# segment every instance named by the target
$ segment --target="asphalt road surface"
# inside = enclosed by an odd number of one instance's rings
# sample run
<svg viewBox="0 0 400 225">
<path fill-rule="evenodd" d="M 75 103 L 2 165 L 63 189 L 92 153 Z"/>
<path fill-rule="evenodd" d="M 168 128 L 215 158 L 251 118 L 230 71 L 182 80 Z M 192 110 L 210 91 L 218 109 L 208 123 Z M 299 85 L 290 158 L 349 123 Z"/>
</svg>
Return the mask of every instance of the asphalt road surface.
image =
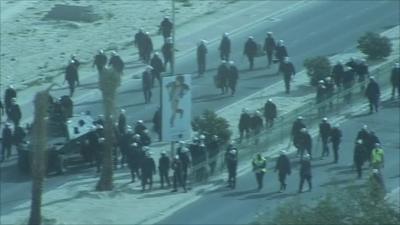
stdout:
<svg viewBox="0 0 400 225">
<path fill-rule="evenodd" d="M 194 74 L 192 91 L 193 103 L 192 116 L 198 115 L 206 109 L 212 109 L 217 110 L 255 92 L 260 89 L 282 78 L 276 75 L 277 68 L 266 69 L 266 57 L 261 57 L 255 60 L 255 71 L 249 72 L 247 60 L 242 55 L 244 43 L 249 35 L 254 36 L 257 41 L 262 42 L 268 30 L 274 31 L 276 38 L 285 40 L 289 54 L 297 69 L 301 71 L 303 60 L 308 57 L 320 55 L 330 55 L 347 50 L 352 50 L 356 44 L 356 40 L 367 31 L 374 31 L 379 32 L 387 28 L 397 25 L 399 20 L 399 2 L 393 1 L 356 1 L 322 1 L 311 6 L 285 15 L 274 22 L 266 21 L 236 34 L 232 36 L 232 58 L 241 70 L 236 97 L 231 97 L 227 95 L 221 96 L 220 91 L 215 88 L 212 77 L 216 74 L 216 69 L 220 62 L 219 55 L 217 49 L 219 42 L 208 46 L 209 52 L 207 60 L 207 73 L 201 78 L 196 77 L 197 71 L 195 52 L 177 59 L 176 73 L 187 73 Z M 159 104 L 159 89 L 157 84 L 153 91 L 152 104 L 145 104 L 140 80 L 126 81 L 119 90 L 118 101 L 117 105 L 127 110 L 128 120 L 133 121 L 141 119 L 145 121 L 151 121 L 154 112 Z M 98 95 L 89 95 L 83 102 L 78 104 L 75 110 L 77 112 L 89 110 L 95 115 L 102 111 L 102 103 Z M 137 72 L 132 70 L 138 66 L 135 62 L 128 62 L 126 75 L 130 77 L 132 73 L 139 75 L 141 71 Z M 90 91 L 97 88 L 97 81 L 92 81 L 82 86 Z M 62 93 L 67 93 L 67 89 L 62 89 Z"/>
<path fill-rule="evenodd" d="M 343 139 L 340 149 L 338 164 L 333 164 L 333 156 L 331 151 L 330 157 L 320 160 L 321 148 L 312 150 L 315 159 L 311 160 L 313 177 L 313 191 L 297 194 L 299 182 L 299 159 L 294 156 L 290 156 L 292 164 L 292 173 L 287 180 L 287 190 L 283 193 L 278 193 L 279 185 L 277 174 L 272 169 L 276 162 L 271 160 L 268 164 L 269 169 L 264 178 L 264 189 L 257 193 L 255 177 L 251 171 L 237 178 L 237 187 L 234 191 L 224 187 L 207 193 L 199 200 L 178 211 L 157 224 L 248 224 L 254 221 L 258 213 L 267 212 L 272 216 L 275 209 L 287 201 L 297 198 L 305 203 L 316 200 L 329 190 L 333 190 L 340 195 L 340 188 L 350 185 L 364 186 L 370 172 L 365 163 L 362 179 L 357 179 L 356 171 L 352 169 L 353 150 L 356 136 L 364 123 L 377 134 L 382 144 L 385 154 L 384 180 L 388 191 L 400 186 L 400 143 L 399 136 L 400 132 L 399 123 L 399 102 L 384 102 L 385 108 L 376 114 L 370 115 L 364 113 L 354 116 L 340 125 L 343 132 Z M 306 184 L 302 190 L 307 190 Z"/>
<path fill-rule="evenodd" d="M 276 68 L 266 69 L 266 58 L 260 58 L 255 61 L 255 71 L 247 72 L 248 65 L 246 60 L 242 60 L 243 45 L 248 36 L 252 34 L 258 42 L 264 39 L 266 31 L 273 31 L 277 39 L 284 39 L 289 53 L 297 69 L 301 69 L 302 61 L 307 57 L 319 55 L 329 55 L 339 52 L 348 51 L 353 49 L 359 36 L 368 31 L 374 31 L 379 32 L 385 29 L 398 25 L 399 17 L 399 1 L 321 1 L 299 11 L 294 11 L 272 21 L 267 20 L 240 32 L 232 36 L 233 48 L 232 58 L 241 70 L 237 94 L 233 97 L 221 96 L 213 84 L 212 77 L 216 72 L 216 68 L 219 63 L 219 55 L 216 50 L 218 42 L 209 46 L 208 63 L 208 72 L 201 78 L 193 78 L 193 116 L 198 115 L 206 109 L 217 110 L 238 100 L 282 78 L 275 75 Z M 145 104 L 141 88 L 141 81 L 133 79 L 123 83 L 119 90 L 118 101 L 117 105 L 126 109 L 129 121 L 141 120 L 150 121 L 158 105 L 159 88 L 153 89 L 153 98 L 151 104 Z M 31 186 L 30 179 L 18 174 L 14 161 L 2 164 L 1 181 L 1 214 L 7 213 L 16 205 L 30 198 L 30 190 Z M 76 105 L 75 112 L 90 110 L 94 115 L 101 114 L 102 110 L 101 100 L 97 90 L 97 81 L 86 81 L 82 77 L 82 87 L 78 88 L 76 95 L 84 95 L 84 101 Z M 176 73 L 191 73 L 196 74 L 195 53 L 177 59 Z M 76 178 L 76 173 L 56 177 L 51 177 L 46 180 L 45 190 L 50 190 L 67 181 Z M 138 74 L 137 68 L 141 66 L 134 62 L 127 62 L 126 75 Z M 68 93 L 67 88 L 61 88 L 53 92 L 56 97 Z"/>
</svg>

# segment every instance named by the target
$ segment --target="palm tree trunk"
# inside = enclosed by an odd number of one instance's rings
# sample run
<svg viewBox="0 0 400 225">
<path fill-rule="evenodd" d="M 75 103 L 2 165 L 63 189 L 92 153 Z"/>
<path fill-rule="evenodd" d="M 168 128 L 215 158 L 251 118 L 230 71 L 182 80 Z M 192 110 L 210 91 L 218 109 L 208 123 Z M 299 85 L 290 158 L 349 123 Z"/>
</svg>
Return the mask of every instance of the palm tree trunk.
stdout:
<svg viewBox="0 0 400 225">
<path fill-rule="evenodd" d="M 47 123 L 46 123 L 48 104 L 48 91 L 37 92 L 34 102 L 35 107 L 33 127 L 33 132 L 32 145 L 33 149 L 32 174 L 32 195 L 30 216 L 29 221 L 29 225 L 40 225 L 42 221 L 41 214 L 42 193 L 43 183 L 43 179 L 46 169 L 46 160 L 45 151 L 47 140 Z"/>
<path fill-rule="evenodd" d="M 120 78 L 121 74 L 109 68 L 104 68 L 99 75 L 99 87 L 102 93 L 103 99 L 103 103 L 105 119 L 105 125 L 104 129 L 105 133 L 105 143 L 103 155 L 103 163 L 100 178 L 96 186 L 96 191 L 108 191 L 113 189 L 113 144 L 115 140 L 113 121 L 115 117 L 115 101 L 116 91 L 120 84 Z"/>
<path fill-rule="evenodd" d="M 110 93 L 106 96 L 105 92 L 103 92 L 105 123 L 104 132 L 105 130 L 105 143 L 103 155 L 103 162 L 100 180 L 97 185 L 96 190 L 101 191 L 105 191 L 112 190 L 113 186 L 113 179 L 112 181 L 113 173 L 113 168 L 112 166 L 113 162 L 112 157 L 113 159 L 113 144 L 114 140 L 113 125 L 113 119 L 114 101 L 114 96 Z"/>
</svg>

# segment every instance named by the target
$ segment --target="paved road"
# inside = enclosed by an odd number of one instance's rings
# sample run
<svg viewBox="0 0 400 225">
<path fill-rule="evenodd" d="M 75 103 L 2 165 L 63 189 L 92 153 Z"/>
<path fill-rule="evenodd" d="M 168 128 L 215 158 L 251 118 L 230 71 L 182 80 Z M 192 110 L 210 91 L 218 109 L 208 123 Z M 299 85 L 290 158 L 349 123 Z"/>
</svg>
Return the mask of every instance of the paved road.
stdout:
<svg viewBox="0 0 400 225">
<path fill-rule="evenodd" d="M 247 72 L 247 62 L 241 62 L 243 45 L 248 35 L 252 35 L 258 40 L 263 39 L 266 31 L 273 30 L 277 37 L 285 40 L 290 54 L 295 65 L 299 70 L 305 57 L 317 55 L 328 55 L 344 50 L 351 50 L 355 44 L 355 40 L 366 31 L 379 31 L 397 24 L 399 20 L 399 1 L 320 1 L 307 8 L 285 15 L 273 22 L 267 20 L 244 31 L 236 33 L 232 38 L 233 42 L 233 59 L 239 64 L 239 68 L 244 69 L 241 73 L 241 79 L 238 85 L 238 94 L 234 97 L 221 96 L 212 84 L 212 77 L 215 73 L 215 69 L 219 62 L 215 44 L 209 45 L 208 72 L 203 78 L 194 78 L 193 99 L 193 115 L 197 115 L 205 109 L 212 109 L 217 110 L 276 81 L 281 78 L 274 75 L 276 69 L 266 70 L 264 60 L 260 58 L 256 62 L 256 69 L 252 73 Z M 130 121 L 141 119 L 149 122 L 158 104 L 158 88 L 154 89 L 154 97 L 152 103 L 145 106 L 139 80 L 129 80 L 119 89 L 118 105 L 127 109 L 127 114 Z M 20 177 L 15 171 L 15 165 L 2 164 L 1 193 L 2 214 L 23 200 L 29 199 L 30 193 L 30 183 L 28 178 Z M 89 110 L 96 114 L 102 111 L 102 107 L 98 92 L 92 90 L 98 89 L 96 82 L 88 83 L 83 84 L 84 90 L 78 90 L 77 95 L 90 93 L 83 102 L 76 106 L 76 112 Z M 193 73 L 196 69 L 194 54 L 190 54 L 177 60 L 177 73 Z M 47 178 L 46 190 L 50 190 L 68 180 L 74 179 L 75 174 L 59 177 Z M 134 63 L 128 63 L 126 75 L 130 76 L 138 65 Z M 67 89 L 62 88 L 54 92 L 56 97 L 67 93 Z"/>
<path fill-rule="evenodd" d="M 357 133 L 363 124 L 368 124 L 369 127 L 376 132 L 382 143 L 385 151 L 385 164 L 384 173 L 385 183 L 388 191 L 400 186 L 400 142 L 399 138 L 400 130 L 399 125 L 400 121 L 398 116 L 400 112 L 399 102 L 393 104 L 389 102 L 384 102 L 385 108 L 377 114 L 367 115 L 363 113 L 353 117 L 341 124 L 341 128 L 344 136 L 340 151 L 340 158 L 338 164 L 332 164 L 333 156 L 322 160 L 318 159 L 312 160 L 313 180 L 313 188 L 312 192 L 297 194 L 299 178 L 298 171 L 298 158 L 291 156 L 292 165 L 294 165 L 294 169 L 288 179 L 288 190 L 284 193 L 277 193 L 279 186 L 276 174 L 269 170 L 265 178 L 265 188 L 260 192 L 255 191 L 256 184 L 254 176 L 252 172 L 247 173 L 238 178 L 237 189 L 233 190 L 222 187 L 214 191 L 207 193 L 199 200 L 178 211 L 169 217 L 159 222 L 158 224 L 247 224 L 253 221 L 257 213 L 268 211 L 272 215 L 275 208 L 285 202 L 294 198 L 298 198 L 306 202 L 313 201 L 317 199 L 327 191 L 337 187 L 341 187 L 349 185 L 363 185 L 367 178 L 368 170 L 365 166 L 363 179 L 356 179 L 356 172 L 351 169 L 352 157 L 354 142 Z M 275 160 L 268 163 L 270 167 L 274 166 Z M 320 155 L 320 152 L 314 150 L 314 155 Z"/>
<path fill-rule="evenodd" d="M 256 62 L 256 71 L 247 72 L 248 65 L 242 56 L 244 42 L 250 34 L 260 41 L 263 39 L 267 30 L 272 30 L 278 38 L 285 40 L 290 55 L 298 70 L 300 70 L 304 59 L 309 56 L 322 55 L 330 55 L 341 51 L 345 49 L 349 50 L 354 46 L 358 37 L 367 31 L 380 31 L 397 23 L 399 18 L 398 3 L 393 1 L 386 2 L 364 1 L 366 2 L 322 1 L 321 2 L 292 13 L 285 15 L 276 22 L 266 21 L 255 26 L 248 30 L 233 35 L 233 60 L 237 62 L 242 70 L 238 87 L 238 91 L 236 97 L 221 96 L 213 84 L 212 78 L 220 61 L 218 56 L 216 43 L 209 45 L 208 64 L 208 73 L 202 78 L 194 77 L 193 98 L 193 116 L 197 115 L 207 109 L 219 109 L 236 101 L 282 78 L 275 76 L 276 68 L 266 70 L 266 58 L 259 58 Z M 142 119 L 149 122 L 159 103 L 159 88 L 154 88 L 152 104 L 145 104 L 141 88 L 141 83 L 136 80 L 126 81 L 119 91 L 118 105 L 127 109 L 128 119 L 133 120 Z M 196 74 L 195 54 L 193 53 L 178 59 L 176 72 Z M 93 113 L 101 111 L 102 107 L 99 95 L 93 94 L 75 108 L 77 112 L 90 109 Z M 87 90 L 92 90 L 97 88 L 96 82 L 86 85 Z M 134 63 L 129 63 L 127 68 L 134 68 L 138 66 Z M 375 15 L 381 15 L 372 21 L 367 20 Z M 130 76 L 133 71 L 129 70 L 125 73 Z M 67 93 L 64 88 L 61 93 Z"/>
</svg>

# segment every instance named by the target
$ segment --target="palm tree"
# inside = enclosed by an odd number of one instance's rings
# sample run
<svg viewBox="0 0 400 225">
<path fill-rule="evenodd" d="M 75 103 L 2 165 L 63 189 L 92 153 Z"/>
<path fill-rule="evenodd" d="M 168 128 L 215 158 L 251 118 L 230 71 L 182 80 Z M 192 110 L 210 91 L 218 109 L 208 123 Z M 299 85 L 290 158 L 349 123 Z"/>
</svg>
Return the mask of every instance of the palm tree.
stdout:
<svg viewBox="0 0 400 225">
<path fill-rule="evenodd" d="M 33 149 L 32 174 L 32 191 L 31 208 L 29 221 L 29 225 L 40 225 L 42 221 L 41 214 L 42 191 L 43 185 L 43 179 L 46 169 L 46 159 L 45 150 L 47 143 L 47 127 L 48 107 L 49 91 L 54 84 L 45 90 L 37 93 L 34 100 L 34 118 L 32 130 L 32 145 Z"/>
<path fill-rule="evenodd" d="M 96 190 L 101 191 L 107 191 L 112 190 L 113 186 L 113 146 L 115 139 L 113 123 L 113 119 L 115 118 L 115 103 L 116 89 L 120 86 L 121 78 L 121 74 L 117 72 L 112 68 L 104 68 L 99 74 L 99 87 L 102 93 L 105 119 L 105 125 L 104 129 L 105 133 L 105 143 L 103 155 L 103 162 L 100 179 L 96 186 Z"/>
</svg>

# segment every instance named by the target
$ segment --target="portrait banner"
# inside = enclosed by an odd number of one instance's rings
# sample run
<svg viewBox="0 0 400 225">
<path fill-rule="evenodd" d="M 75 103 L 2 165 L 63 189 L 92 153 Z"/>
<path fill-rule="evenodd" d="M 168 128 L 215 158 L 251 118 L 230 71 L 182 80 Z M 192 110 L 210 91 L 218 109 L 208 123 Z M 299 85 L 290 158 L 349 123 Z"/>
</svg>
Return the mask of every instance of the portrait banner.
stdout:
<svg viewBox="0 0 400 225">
<path fill-rule="evenodd" d="M 188 74 L 184 75 L 168 76 L 162 78 L 162 137 L 163 141 L 174 141 L 185 140 L 190 139 L 191 131 L 191 76 Z"/>
</svg>

